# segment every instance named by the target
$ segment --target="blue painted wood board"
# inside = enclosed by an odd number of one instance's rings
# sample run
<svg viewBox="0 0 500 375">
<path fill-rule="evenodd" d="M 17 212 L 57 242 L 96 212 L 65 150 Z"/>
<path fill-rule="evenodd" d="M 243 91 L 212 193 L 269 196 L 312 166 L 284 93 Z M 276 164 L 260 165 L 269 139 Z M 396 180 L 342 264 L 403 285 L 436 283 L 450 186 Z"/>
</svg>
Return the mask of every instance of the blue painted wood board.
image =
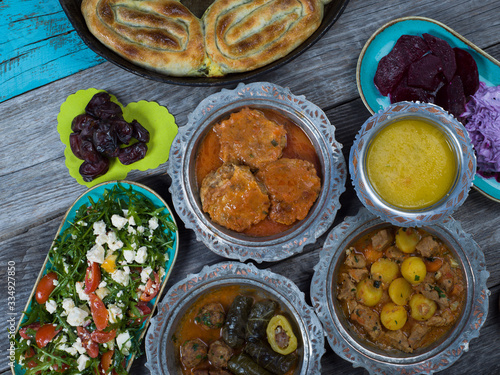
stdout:
<svg viewBox="0 0 500 375">
<path fill-rule="evenodd" d="M 57 0 L 0 0 L 0 34 L 2 38 L 0 42 L 0 102 L 4 101 L 28 91 L 65 77 L 106 61 L 88 48 L 75 31 Z"/>
</svg>

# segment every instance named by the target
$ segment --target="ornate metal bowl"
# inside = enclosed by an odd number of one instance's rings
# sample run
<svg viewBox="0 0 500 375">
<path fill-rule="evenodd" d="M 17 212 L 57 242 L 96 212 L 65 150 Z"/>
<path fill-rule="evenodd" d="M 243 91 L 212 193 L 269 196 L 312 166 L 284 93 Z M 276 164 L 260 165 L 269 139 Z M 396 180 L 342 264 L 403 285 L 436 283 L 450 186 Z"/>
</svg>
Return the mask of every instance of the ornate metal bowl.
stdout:
<svg viewBox="0 0 500 375">
<path fill-rule="evenodd" d="M 339 269 L 345 258 L 345 248 L 362 236 L 378 228 L 389 225 L 362 208 L 355 217 L 349 217 L 331 231 L 320 253 L 320 259 L 315 268 L 311 286 L 311 298 L 317 314 L 323 325 L 330 346 L 342 358 L 352 363 L 354 367 L 363 367 L 371 374 L 430 374 L 444 369 L 452 365 L 468 349 L 470 340 L 479 336 L 479 331 L 486 319 L 489 304 L 488 297 L 490 293 L 485 284 L 490 273 L 486 270 L 484 254 L 469 234 L 464 233 L 459 223 L 450 217 L 438 224 L 422 227 L 428 232 L 440 238 L 454 254 L 463 272 L 466 285 L 465 305 L 460 318 L 450 332 L 429 347 L 417 350 L 411 354 L 402 354 L 375 348 L 349 328 L 349 324 L 336 297 L 336 288 Z"/>
<path fill-rule="evenodd" d="M 183 316 L 200 297 L 224 286 L 237 285 L 255 292 L 265 297 L 275 299 L 288 316 L 292 319 L 291 323 L 297 328 L 295 332 L 300 343 L 299 349 L 300 361 L 294 373 L 303 375 L 320 374 L 321 364 L 321 358 L 325 351 L 324 344 L 324 333 L 320 322 L 312 308 L 305 303 L 304 295 L 293 282 L 282 276 L 267 270 L 259 270 L 252 264 L 246 264 L 235 262 L 226 262 L 209 266 L 205 266 L 200 273 L 187 275 L 185 279 L 172 286 L 158 306 L 158 314 L 153 318 L 145 339 L 145 347 L 147 359 L 146 365 L 153 375 L 167 374 L 176 375 L 180 373 L 180 363 L 171 338 Z"/>
<path fill-rule="evenodd" d="M 363 125 L 357 135 L 350 151 L 349 170 L 358 197 L 366 208 L 384 220 L 399 226 L 418 226 L 436 223 L 445 219 L 463 203 L 467 197 L 475 175 L 476 167 L 476 160 L 470 139 L 466 130 L 453 116 L 436 105 L 425 103 L 399 102 L 389 106 L 369 118 Z M 445 134 L 455 156 L 457 169 L 454 182 L 447 194 L 437 202 L 427 207 L 419 209 L 406 209 L 394 206 L 385 201 L 378 195 L 367 176 L 366 167 L 367 152 L 374 138 L 382 129 L 398 120 L 415 118 L 430 122 L 436 126 Z"/>
<path fill-rule="evenodd" d="M 335 139 L 335 128 L 321 109 L 301 96 L 295 96 L 288 89 L 269 83 L 240 84 L 233 90 L 223 90 L 204 99 L 189 117 L 188 124 L 179 128 L 179 132 L 171 147 L 169 159 L 168 173 L 172 179 L 170 190 L 176 211 L 187 227 L 195 231 L 197 240 L 204 242 L 207 247 L 218 255 L 242 261 L 252 259 L 258 262 L 282 260 L 302 251 L 306 244 L 312 243 L 330 227 L 340 206 L 339 197 L 345 189 L 346 167 L 340 144 Z M 312 142 L 321 163 L 322 187 L 318 198 L 306 218 L 298 222 L 286 231 L 273 236 L 261 237 L 252 237 L 229 230 L 212 222 L 210 218 L 202 209 L 195 174 L 195 160 L 198 148 L 205 136 L 216 122 L 245 106 L 274 110 L 291 120 L 302 129 Z"/>
</svg>

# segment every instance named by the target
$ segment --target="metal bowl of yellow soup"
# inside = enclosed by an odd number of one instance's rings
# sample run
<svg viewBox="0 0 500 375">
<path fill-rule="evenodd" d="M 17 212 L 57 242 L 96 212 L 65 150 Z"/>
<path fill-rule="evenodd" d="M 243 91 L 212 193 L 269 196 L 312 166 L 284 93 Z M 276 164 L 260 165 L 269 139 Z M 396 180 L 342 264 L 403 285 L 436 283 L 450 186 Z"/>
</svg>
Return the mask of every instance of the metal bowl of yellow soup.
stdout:
<svg viewBox="0 0 500 375">
<path fill-rule="evenodd" d="M 426 103 L 400 102 L 391 105 L 371 117 L 364 123 L 355 140 L 350 152 L 349 168 L 356 192 L 363 205 L 376 215 L 387 221 L 400 226 L 419 226 L 439 222 L 447 217 L 464 202 L 472 185 L 476 167 L 476 159 L 466 130 L 460 122 L 440 107 Z"/>
</svg>

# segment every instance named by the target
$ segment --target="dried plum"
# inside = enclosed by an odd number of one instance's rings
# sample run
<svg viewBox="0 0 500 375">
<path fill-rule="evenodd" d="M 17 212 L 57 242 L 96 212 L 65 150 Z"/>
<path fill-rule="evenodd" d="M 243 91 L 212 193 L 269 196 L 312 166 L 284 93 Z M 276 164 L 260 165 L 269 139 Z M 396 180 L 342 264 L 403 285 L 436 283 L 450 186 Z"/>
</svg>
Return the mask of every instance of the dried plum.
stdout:
<svg viewBox="0 0 500 375">
<path fill-rule="evenodd" d="M 443 70 L 443 65 L 440 58 L 432 54 L 427 54 L 420 59 L 414 62 L 409 66 L 407 76 L 407 82 L 409 86 L 420 88 L 430 91 L 436 90 L 442 81 L 440 74 Z"/>
<path fill-rule="evenodd" d="M 477 65 L 474 59 L 471 54 L 464 50 L 460 48 L 453 48 L 455 55 L 457 66 L 456 75 L 460 76 L 463 86 L 465 96 L 467 97 L 475 94 L 479 87 L 479 77 Z"/>
<path fill-rule="evenodd" d="M 75 156 L 84 161 L 80 167 L 80 173 L 85 182 L 89 182 L 108 171 L 110 163 L 110 158 L 118 157 L 121 163 L 127 165 L 144 158 L 148 148 L 146 144 L 150 139 L 150 134 L 140 123 L 134 120 L 130 123 L 123 119 L 122 109 L 119 105 L 111 101 L 111 96 L 105 92 L 101 92 L 94 95 L 86 106 L 84 114 L 77 115 L 72 121 L 71 126 L 73 133 L 69 135 L 70 147 Z M 120 145 L 128 145 L 134 137 L 139 142 L 127 147 L 120 148 Z"/>
<path fill-rule="evenodd" d="M 76 116 L 73 120 L 71 126 L 72 131 L 75 132 L 81 132 L 83 129 L 96 122 L 96 119 L 92 116 L 88 114 L 84 113 L 86 114 L 81 114 Z"/>
<path fill-rule="evenodd" d="M 402 35 L 397 41 L 393 49 L 385 56 L 379 62 L 374 79 L 374 83 L 381 93 L 382 95 L 387 96 L 403 77 L 409 65 L 427 53 L 429 49 L 426 43 L 421 37 L 410 35 Z"/>
<path fill-rule="evenodd" d="M 74 155 L 78 158 L 82 160 L 84 160 L 83 156 L 82 155 L 82 149 L 81 151 L 82 145 L 82 140 L 79 133 L 71 133 L 69 139 L 70 147 Z"/>
<path fill-rule="evenodd" d="M 132 138 L 134 133 L 134 126 L 123 119 L 118 119 L 120 120 L 114 120 L 111 124 L 114 129 L 114 130 L 119 141 L 123 144 L 124 144 L 128 145 Z"/>
<path fill-rule="evenodd" d="M 93 134 L 93 143 L 97 151 L 102 154 L 108 157 L 114 157 L 118 156 L 119 151 L 119 147 L 117 137 L 115 132 L 109 124 L 102 122 L 99 127 Z"/>
<path fill-rule="evenodd" d="M 463 85 L 461 79 L 458 75 L 455 75 L 451 82 L 447 83 L 437 92 L 436 99 L 436 104 L 442 107 L 458 119 L 465 110 L 466 97 L 465 97 Z"/>
<path fill-rule="evenodd" d="M 95 117 L 105 120 L 108 120 L 122 117 L 122 111 L 121 107 L 117 104 L 111 101 L 111 96 L 105 92 L 101 92 L 94 95 L 87 105 L 85 109 L 86 113 L 90 114 Z"/>
<path fill-rule="evenodd" d="M 437 57 L 442 61 L 442 65 L 443 73 L 447 81 L 450 82 L 453 78 L 455 74 L 457 66 L 455 59 L 455 54 L 449 43 L 442 39 L 430 34 L 425 33 L 422 35 L 433 54 Z"/>
<path fill-rule="evenodd" d="M 101 157 L 97 162 L 93 163 L 86 161 L 82 163 L 79 169 L 79 172 L 85 182 L 89 182 L 98 177 L 106 173 L 109 169 L 110 162 L 109 159 Z"/>
<path fill-rule="evenodd" d="M 145 143 L 149 142 L 150 136 L 149 131 L 142 126 L 139 122 L 134 119 L 131 123 L 134 129 L 133 137 L 139 141 L 139 142 L 143 142 Z"/>
<path fill-rule="evenodd" d="M 147 145 L 141 141 L 130 146 L 120 149 L 118 157 L 119 161 L 124 165 L 128 165 L 133 163 L 144 158 L 146 154 L 147 150 Z"/>
</svg>

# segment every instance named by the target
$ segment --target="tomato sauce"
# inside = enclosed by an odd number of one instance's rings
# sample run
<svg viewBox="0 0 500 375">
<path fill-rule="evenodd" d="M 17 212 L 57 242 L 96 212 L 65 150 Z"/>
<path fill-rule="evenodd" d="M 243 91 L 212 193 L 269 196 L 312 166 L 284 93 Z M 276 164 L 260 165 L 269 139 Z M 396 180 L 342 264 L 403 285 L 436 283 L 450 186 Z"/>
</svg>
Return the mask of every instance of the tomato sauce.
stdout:
<svg viewBox="0 0 500 375">
<path fill-rule="evenodd" d="M 259 108 L 259 110 L 264 113 L 267 118 L 283 126 L 287 133 L 287 144 L 282 153 L 282 158 L 300 159 L 308 161 L 313 164 L 320 179 L 322 179 L 322 166 L 313 144 L 305 132 L 295 123 L 277 111 Z M 218 137 L 212 128 L 207 134 L 200 145 L 196 156 L 195 167 L 196 180 L 199 188 L 204 178 L 212 171 L 220 167 L 223 163 L 219 156 L 220 148 Z M 248 236 L 259 237 L 272 236 L 283 232 L 291 228 L 294 224 L 288 225 L 277 223 L 268 217 L 248 229 L 242 232 Z"/>
</svg>

